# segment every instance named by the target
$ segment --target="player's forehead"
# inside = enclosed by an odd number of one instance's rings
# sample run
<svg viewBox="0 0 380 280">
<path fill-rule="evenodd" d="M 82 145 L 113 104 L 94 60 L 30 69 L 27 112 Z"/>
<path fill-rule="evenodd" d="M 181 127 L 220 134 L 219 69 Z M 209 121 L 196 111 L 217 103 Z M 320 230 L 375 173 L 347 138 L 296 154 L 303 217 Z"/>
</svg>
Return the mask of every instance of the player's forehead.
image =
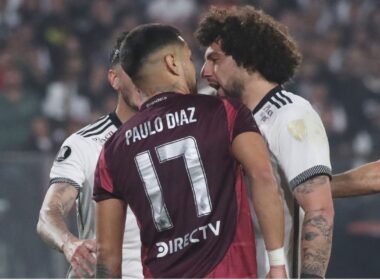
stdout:
<svg viewBox="0 0 380 280">
<path fill-rule="evenodd" d="M 207 59 L 213 56 L 223 56 L 224 54 L 224 53 L 221 48 L 220 43 L 214 42 L 212 44 L 208 46 L 205 52 L 205 59 Z"/>
</svg>

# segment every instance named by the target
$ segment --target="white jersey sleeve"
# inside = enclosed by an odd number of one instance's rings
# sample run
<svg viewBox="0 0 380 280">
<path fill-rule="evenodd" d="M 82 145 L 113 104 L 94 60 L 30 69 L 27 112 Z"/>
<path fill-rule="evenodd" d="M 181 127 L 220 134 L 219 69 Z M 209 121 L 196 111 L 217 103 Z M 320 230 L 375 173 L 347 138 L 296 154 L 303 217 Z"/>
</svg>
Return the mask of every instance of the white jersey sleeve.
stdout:
<svg viewBox="0 0 380 280">
<path fill-rule="evenodd" d="M 305 102 L 304 104 L 295 104 L 282 108 L 281 112 L 278 116 L 276 122 L 275 129 L 278 129 L 273 149 L 278 161 L 284 172 L 291 189 L 293 189 L 300 184 L 313 177 L 319 175 L 327 175 L 331 177 L 331 167 L 329 151 L 329 144 L 324 127 L 320 118 L 310 104 Z"/>
<path fill-rule="evenodd" d="M 78 188 L 82 188 L 84 182 L 89 176 L 89 174 L 94 172 L 92 166 L 89 161 L 89 145 L 86 141 L 86 139 L 77 134 L 73 134 L 65 140 L 61 147 L 60 151 L 58 153 L 51 169 L 50 176 L 50 184 L 59 182 L 63 182 L 68 183 Z"/>
</svg>

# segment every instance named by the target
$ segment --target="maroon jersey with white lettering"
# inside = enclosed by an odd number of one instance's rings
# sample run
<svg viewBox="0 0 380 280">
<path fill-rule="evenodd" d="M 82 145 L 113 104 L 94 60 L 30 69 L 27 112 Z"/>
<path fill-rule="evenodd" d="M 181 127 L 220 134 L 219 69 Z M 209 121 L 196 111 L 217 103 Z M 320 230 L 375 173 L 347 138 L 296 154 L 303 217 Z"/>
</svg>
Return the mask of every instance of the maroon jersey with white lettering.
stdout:
<svg viewBox="0 0 380 280">
<path fill-rule="evenodd" d="M 152 278 L 230 278 L 256 278 L 255 241 L 247 197 L 243 183 L 241 168 L 230 153 L 231 143 L 236 136 L 245 132 L 258 132 L 257 127 L 248 109 L 237 101 L 202 95 L 184 95 L 176 93 L 161 93 L 148 100 L 134 117 L 120 128 L 104 146 L 99 159 L 96 174 L 94 190 L 94 199 L 98 201 L 110 198 L 119 198 L 128 203 L 135 214 L 141 230 L 142 256 L 145 277 Z"/>
</svg>

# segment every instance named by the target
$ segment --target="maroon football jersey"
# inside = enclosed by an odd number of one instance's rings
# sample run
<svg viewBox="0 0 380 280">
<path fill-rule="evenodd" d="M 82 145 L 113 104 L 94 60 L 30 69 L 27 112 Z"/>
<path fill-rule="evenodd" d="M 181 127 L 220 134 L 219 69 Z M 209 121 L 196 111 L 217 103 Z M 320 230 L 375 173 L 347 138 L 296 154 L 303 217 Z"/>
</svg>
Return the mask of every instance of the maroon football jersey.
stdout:
<svg viewBox="0 0 380 280">
<path fill-rule="evenodd" d="M 202 95 L 184 95 L 176 93 L 161 93 L 149 99 L 135 116 L 121 127 L 104 146 L 100 156 L 95 176 L 94 199 L 98 201 L 110 198 L 119 198 L 128 203 L 135 214 L 141 230 L 142 258 L 145 277 L 152 278 L 229 278 L 256 277 L 255 241 L 249 208 L 240 166 L 230 153 L 231 141 L 238 135 L 245 132 L 259 132 L 248 108 L 237 101 Z"/>
</svg>

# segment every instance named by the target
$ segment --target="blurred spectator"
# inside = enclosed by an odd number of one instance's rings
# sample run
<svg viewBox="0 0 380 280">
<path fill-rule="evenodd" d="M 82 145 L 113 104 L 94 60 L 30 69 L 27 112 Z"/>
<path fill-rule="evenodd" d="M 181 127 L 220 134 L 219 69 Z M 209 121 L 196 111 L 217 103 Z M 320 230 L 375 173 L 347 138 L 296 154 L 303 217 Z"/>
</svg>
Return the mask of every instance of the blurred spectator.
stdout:
<svg viewBox="0 0 380 280">
<path fill-rule="evenodd" d="M 31 144 L 30 149 L 37 151 L 44 152 L 52 152 L 53 150 L 53 144 L 54 146 L 53 140 L 51 137 L 49 123 L 47 119 L 43 117 L 39 116 L 36 116 L 32 121 L 31 127 L 32 133 L 32 135 L 30 143 Z"/>
<path fill-rule="evenodd" d="M 8 67 L 3 74 L 3 86 L 0 92 L 0 150 L 24 150 L 28 147 L 31 134 L 30 121 L 38 113 L 39 107 L 38 100 L 34 94 L 25 88 L 23 76 L 21 71 L 15 67 Z"/>
</svg>

